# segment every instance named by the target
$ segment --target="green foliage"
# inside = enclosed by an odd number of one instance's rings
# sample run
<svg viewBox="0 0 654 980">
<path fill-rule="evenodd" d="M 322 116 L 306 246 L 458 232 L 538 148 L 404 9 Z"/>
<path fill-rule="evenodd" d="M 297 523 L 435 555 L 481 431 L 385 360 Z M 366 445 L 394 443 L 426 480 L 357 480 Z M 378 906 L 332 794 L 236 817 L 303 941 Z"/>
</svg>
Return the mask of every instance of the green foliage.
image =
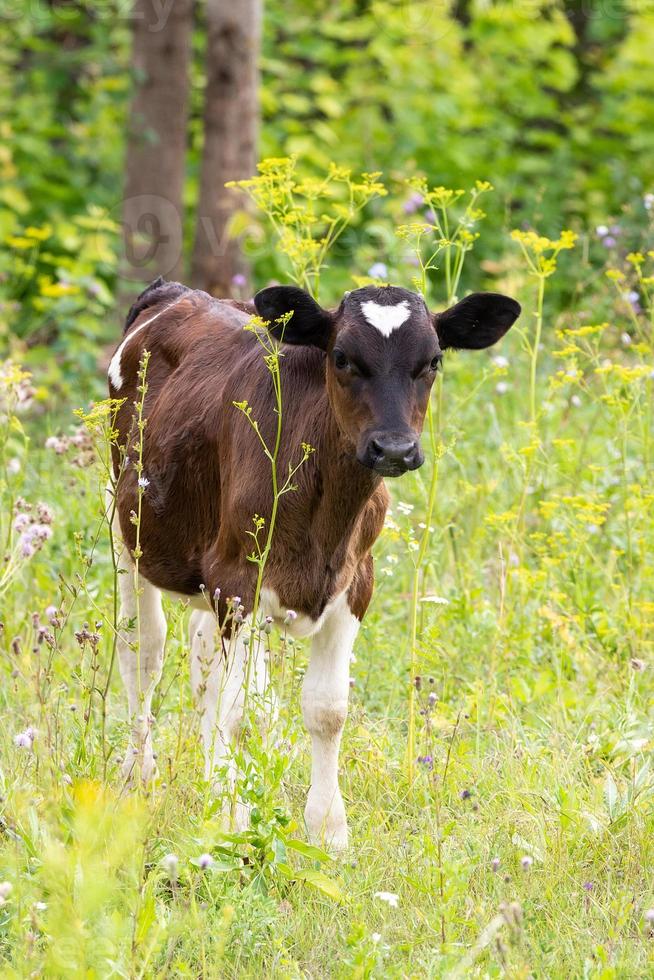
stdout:
<svg viewBox="0 0 654 980">
<path fill-rule="evenodd" d="M 501 354 L 450 354 L 433 409 L 430 466 L 394 483 L 392 509 L 376 549 L 378 588 L 357 646 L 351 709 L 341 762 L 354 846 L 340 863 L 306 841 L 301 815 L 308 776 L 308 741 L 299 721 L 299 688 L 308 651 L 302 644 L 262 632 L 282 710 L 276 719 L 267 695 L 250 692 L 250 723 L 235 755 L 236 785 L 214 791 L 198 776 L 202 764 L 187 684 L 185 611 L 170 605 L 166 666 L 156 709 L 160 776 L 144 797 L 120 797 L 119 765 L 127 728 L 113 661 L 116 573 L 101 533 L 112 403 L 99 404 L 83 418 L 101 448 L 99 466 L 90 467 L 90 447 L 76 430 L 27 443 L 16 410 L 35 395 L 18 369 L 5 369 L 0 449 L 4 513 L 18 494 L 51 508 L 52 537 L 15 569 L 4 595 L 0 644 L 0 708 L 6 727 L 0 743 L 0 959 L 3 975 L 246 976 L 572 976 L 597 978 L 646 975 L 651 967 L 654 778 L 648 757 L 654 743 L 649 676 L 654 650 L 652 492 L 654 389 L 651 373 L 654 314 L 651 253 L 614 251 L 607 276 L 594 271 L 568 232 L 555 239 L 520 231 L 507 244 L 506 285 L 526 302 L 523 317 L 503 341 Z M 446 220 L 451 244 L 459 226 L 476 236 L 463 197 L 422 186 L 420 208 L 442 204 L 439 225 L 418 221 L 419 237 L 399 244 L 424 246 L 425 227 L 440 246 L 427 280 L 435 296 L 452 291 L 461 251 L 440 237 Z M 586 285 L 585 309 L 603 311 L 600 318 L 557 307 L 556 281 L 566 268 Z M 248 829 L 235 833 L 225 821 L 236 795 L 252 807 Z M 645 241 L 651 219 L 646 209 L 623 234 Z M 407 596 L 414 594 L 415 632 L 407 624 Z"/>
<path fill-rule="evenodd" d="M 604 252 L 592 240 L 592 225 L 637 213 L 650 184 L 653 70 L 648 48 L 653 16 L 648 4 L 589 4 L 542 0 L 519 5 L 505 0 L 434 3 L 429 0 L 294 0 L 266 3 L 262 65 L 262 156 L 301 158 L 303 176 L 326 172 L 332 159 L 355 171 L 384 172 L 387 187 L 402 173 L 426 179 L 430 186 L 472 187 L 477 179 L 491 180 L 497 191 L 488 201 L 490 227 L 465 270 L 464 290 L 483 279 L 492 288 L 505 247 L 502 228 L 534 224 L 550 237 L 565 226 L 590 239 L 592 260 L 601 264 Z M 99 4 L 13 0 L 0 19 L 0 346 L 36 368 L 48 385 L 67 388 L 71 377 L 87 377 L 99 341 L 113 342 L 119 318 L 105 315 L 115 307 L 127 108 L 131 92 L 128 18 L 123 0 L 104 0 Z M 395 268 L 393 226 L 407 222 L 401 206 L 394 211 L 375 200 L 341 238 L 324 275 L 324 294 L 334 298 L 378 261 Z M 199 160 L 204 27 L 200 16 L 194 46 L 192 117 L 189 130 L 187 244 L 192 241 Z M 266 230 L 253 225 L 249 247 L 257 282 L 288 275 Z M 17 247 L 10 242 L 30 237 L 28 229 L 49 233 L 37 246 Z M 555 289 L 569 300 L 577 285 L 564 274 Z M 80 289 L 60 297 L 42 295 L 44 287 Z M 408 285 L 415 272 L 400 265 L 395 272 Z M 409 190 L 404 205 L 413 214 Z"/>
<path fill-rule="evenodd" d="M 282 244 L 249 217 L 256 282 L 288 275 L 285 250 L 297 278 L 331 301 L 356 282 L 388 281 L 417 286 L 437 305 L 480 285 L 520 296 L 525 311 L 496 354 L 449 354 L 425 438 L 431 465 L 393 485 L 392 508 L 376 550 L 378 588 L 359 640 L 341 766 L 354 846 L 342 862 L 307 844 L 301 816 L 308 779 L 308 740 L 299 721 L 299 689 L 308 650 L 286 638 L 265 638 L 281 703 L 279 719 L 252 693 L 250 726 L 235 756 L 236 786 L 216 795 L 205 783 L 187 682 L 186 613 L 171 603 L 166 666 L 156 706 L 160 777 L 145 796 L 125 796 L 119 774 L 128 728 L 114 662 L 116 574 L 103 528 L 111 402 L 81 413 L 93 438 L 71 426 L 71 410 L 103 387 L 97 364 L 103 343 L 114 343 L 124 122 L 130 92 L 128 23 L 120 0 L 91 4 L 12 0 L 0 19 L 0 537 L 0 972 L 4 976 L 278 977 L 531 976 L 614 978 L 652 973 L 654 797 L 651 672 L 654 655 L 653 421 L 654 259 L 652 252 L 652 14 L 648 5 L 464 0 L 455 4 L 397 0 L 294 0 L 266 5 L 262 92 L 264 153 L 284 158 L 290 182 L 310 190 L 302 210 L 267 208 L 286 222 Z M 364 191 L 344 231 L 314 191 L 336 157 L 338 173 L 383 171 L 388 197 Z M 253 806 L 249 828 L 233 833 L 224 819 L 236 796 Z M 199 147 L 197 98 L 191 122 L 188 199 L 192 202 Z M 194 93 L 202 88 L 201 32 L 195 38 Z M 253 559 L 263 560 L 266 529 L 255 522 Z M 484 223 L 476 198 L 492 179 Z M 255 726 L 255 706 L 269 712 L 265 731 Z M 446 188 L 474 187 L 472 199 Z"/>
</svg>

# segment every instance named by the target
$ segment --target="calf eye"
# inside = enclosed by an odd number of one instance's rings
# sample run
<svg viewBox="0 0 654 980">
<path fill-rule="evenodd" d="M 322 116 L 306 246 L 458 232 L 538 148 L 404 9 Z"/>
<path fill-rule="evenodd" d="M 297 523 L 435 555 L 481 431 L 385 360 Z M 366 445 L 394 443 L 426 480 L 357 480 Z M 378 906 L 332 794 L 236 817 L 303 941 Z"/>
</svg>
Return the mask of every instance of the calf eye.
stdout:
<svg viewBox="0 0 654 980">
<path fill-rule="evenodd" d="M 345 369 L 348 365 L 348 359 L 342 350 L 336 348 L 333 352 L 333 362 L 336 369 L 341 370 Z"/>
<path fill-rule="evenodd" d="M 442 355 L 439 354 L 434 356 L 430 361 L 426 363 L 412 375 L 415 378 L 430 378 L 437 372 L 442 360 Z"/>
</svg>

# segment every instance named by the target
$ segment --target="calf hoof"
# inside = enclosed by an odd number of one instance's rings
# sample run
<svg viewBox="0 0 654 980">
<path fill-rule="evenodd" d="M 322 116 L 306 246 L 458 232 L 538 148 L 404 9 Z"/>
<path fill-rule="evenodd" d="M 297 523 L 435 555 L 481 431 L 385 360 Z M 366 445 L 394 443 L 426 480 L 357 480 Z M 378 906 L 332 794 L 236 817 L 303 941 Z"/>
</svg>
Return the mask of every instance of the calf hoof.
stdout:
<svg viewBox="0 0 654 980">
<path fill-rule="evenodd" d="M 344 852 L 348 846 L 348 829 L 344 805 L 339 795 L 338 799 L 334 799 L 327 813 L 324 808 L 315 806 L 309 800 L 305 810 L 305 820 L 310 841 L 335 853 Z"/>
</svg>

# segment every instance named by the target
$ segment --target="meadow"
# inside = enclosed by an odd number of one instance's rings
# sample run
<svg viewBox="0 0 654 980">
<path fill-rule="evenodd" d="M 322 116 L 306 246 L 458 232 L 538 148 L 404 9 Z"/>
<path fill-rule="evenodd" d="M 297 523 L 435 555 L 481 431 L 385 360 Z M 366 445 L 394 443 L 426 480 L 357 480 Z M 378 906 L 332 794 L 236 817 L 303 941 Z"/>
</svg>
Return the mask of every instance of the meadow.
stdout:
<svg viewBox="0 0 654 980">
<path fill-rule="evenodd" d="M 310 756 L 297 700 L 308 647 L 272 635 L 274 681 L 282 695 L 280 716 L 265 737 L 253 726 L 237 759 L 240 794 L 253 805 L 250 829 L 232 833 L 204 779 L 198 722 L 188 682 L 187 610 L 170 599 L 165 671 L 155 699 L 159 776 L 144 792 L 126 791 L 119 765 L 127 742 L 126 708 L 115 663 L 116 576 L 103 509 L 112 408 L 102 401 L 100 369 L 95 396 L 55 400 L 40 380 L 6 361 L 0 373 L 0 527 L 4 550 L 0 587 L 0 972 L 3 977 L 629 977 L 654 975 L 654 791 L 651 674 L 654 650 L 653 412 L 654 253 L 646 251 L 654 203 L 649 195 L 616 225 L 546 239 L 530 231 L 491 230 L 502 244 L 493 267 L 493 286 L 521 299 L 524 314 L 499 347 L 488 352 L 449 354 L 434 393 L 423 469 L 391 483 L 392 506 L 375 554 L 377 588 L 354 652 L 350 710 L 341 753 L 342 786 L 351 825 L 351 848 L 340 858 L 307 843 L 302 816 Z M 469 198 L 414 183 L 396 206 L 413 217 L 397 231 L 396 241 L 357 282 L 387 279 L 425 289 L 438 307 L 458 292 L 463 263 L 485 225 L 477 197 L 490 189 L 478 184 Z M 303 225 L 293 229 L 305 251 L 287 248 L 296 279 L 321 268 Z"/>
</svg>

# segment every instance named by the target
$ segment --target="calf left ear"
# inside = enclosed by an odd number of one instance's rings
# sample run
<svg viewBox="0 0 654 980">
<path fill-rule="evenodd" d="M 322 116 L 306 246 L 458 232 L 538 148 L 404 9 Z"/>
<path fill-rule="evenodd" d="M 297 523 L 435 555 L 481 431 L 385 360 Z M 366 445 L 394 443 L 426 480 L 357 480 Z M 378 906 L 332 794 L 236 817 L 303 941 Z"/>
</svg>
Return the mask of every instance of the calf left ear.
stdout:
<svg viewBox="0 0 654 980">
<path fill-rule="evenodd" d="M 269 323 L 269 332 L 278 339 L 288 344 L 316 346 L 326 351 L 331 336 L 333 325 L 331 314 L 320 306 L 307 292 L 296 286 L 272 286 L 259 291 L 254 298 L 255 309 L 260 316 Z M 285 324 L 277 322 L 292 311 L 292 316 Z"/>
<path fill-rule="evenodd" d="M 455 348 L 464 349 L 482 349 L 493 345 L 506 333 L 518 317 L 521 311 L 520 303 L 502 294 L 486 292 L 472 294 L 444 312 L 434 315 L 434 323 L 441 349 Z"/>
</svg>

